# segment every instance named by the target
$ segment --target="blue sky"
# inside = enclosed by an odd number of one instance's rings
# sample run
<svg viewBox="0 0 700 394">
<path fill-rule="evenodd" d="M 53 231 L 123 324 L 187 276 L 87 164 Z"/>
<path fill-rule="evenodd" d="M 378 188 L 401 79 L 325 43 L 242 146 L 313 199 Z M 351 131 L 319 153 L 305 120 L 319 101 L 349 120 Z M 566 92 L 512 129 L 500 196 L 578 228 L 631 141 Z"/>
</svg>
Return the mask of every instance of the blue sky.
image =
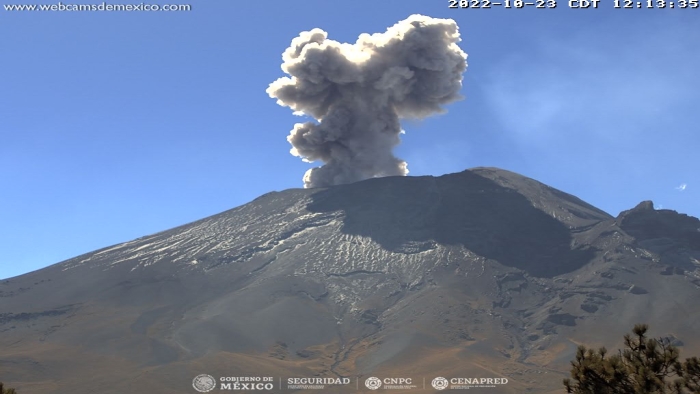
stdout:
<svg viewBox="0 0 700 394">
<path fill-rule="evenodd" d="M 377 33 L 414 13 L 457 20 L 463 40 L 459 46 L 469 55 L 462 93 L 466 99 L 449 105 L 447 114 L 403 123 L 406 133 L 394 154 L 407 161 L 410 175 L 440 175 L 478 166 L 495 166 L 520 173 L 577 196 L 614 215 L 648 198 L 665 208 L 699 217 L 700 149 L 698 100 L 700 93 L 700 9 L 613 9 L 612 0 L 596 9 L 571 9 L 561 0 L 556 9 L 448 9 L 448 0 L 260 1 L 184 0 L 193 6 L 190 12 L 11 12 L 0 9 L 0 197 L 0 279 L 19 275 L 93 250 L 161 231 L 241 205 L 268 191 L 301 187 L 303 173 L 312 166 L 289 154 L 287 135 L 298 118 L 264 93 L 268 85 L 281 76 L 281 54 L 298 33 L 318 26 L 339 42 L 354 42 L 361 32 Z"/>
</svg>

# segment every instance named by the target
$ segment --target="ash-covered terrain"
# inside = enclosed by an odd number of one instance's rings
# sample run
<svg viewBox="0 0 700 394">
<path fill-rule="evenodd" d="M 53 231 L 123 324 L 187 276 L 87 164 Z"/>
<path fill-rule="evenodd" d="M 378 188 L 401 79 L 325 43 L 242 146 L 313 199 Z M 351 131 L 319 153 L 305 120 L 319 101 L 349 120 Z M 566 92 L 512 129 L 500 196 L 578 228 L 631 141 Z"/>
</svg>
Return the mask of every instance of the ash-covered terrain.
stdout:
<svg viewBox="0 0 700 394">
<path fill-rule="evenodd" d="M 202 372 L 216 376 L 333 377 L 408 376 L 431 379 L 436 376 L 506 377 L 509 384 L 481 391 L 490 393 L 563 392 L 561 384 L 578 344 L 616 348 L 635 322 L 649 323 L 652 336 L 671 338 L 685 356 L 700 355 L 700 220 L 669 210 L 657 210 L 647 201 L 615 218 L 577 198 L 520 175 L 495 168 L 479 168 L 439 177 L 389 177 L 318 189 L 296 189 L 266 194 L 243 206 L 183 226 L 89 253 L 0 283 L 0 380 L 22 393 L 194 393 L 192 378 Z M 352 385 L 337 392 L 370 392 Z"/>
</svg>

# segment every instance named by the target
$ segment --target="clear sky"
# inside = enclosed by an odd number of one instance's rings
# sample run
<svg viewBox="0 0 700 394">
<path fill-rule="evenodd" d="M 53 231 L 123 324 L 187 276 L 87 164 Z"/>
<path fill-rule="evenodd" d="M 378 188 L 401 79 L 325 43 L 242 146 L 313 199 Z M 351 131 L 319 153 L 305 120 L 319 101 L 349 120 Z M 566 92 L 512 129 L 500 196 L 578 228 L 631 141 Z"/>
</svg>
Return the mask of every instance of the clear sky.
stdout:
<svg viewBox="0 0 700 394">
<path fill-rule="evenodd" d="M 299 32 L 319 27 L 335 40 L 354 43 L 359 34 L 379 32 L 414 13 L 457 20 L 463 40 L 459 45 L 469 56 L 462 92 L 466 99 L 450 104 L 446 114 L 404 124 L 405 133 L 395 155 L 407 161 L 410 175 L 440 175 L 478 166 L 495 166 L 520 173 L 577 196 L 614 215 L 650 198 L 658 206 L 699 217 L 700 111 L 700 9 L 613 9 L 613 0 L 601 1 L 596 9 L 573 9 L 560 0 L 556 9 L 513 8 L 449 9 L 449 0 L 296 0 L 181 0 L 193 8 L 188 12 L 26 12 L 0 10 L 0 279 L 19 275 L 93 250 L 161 231 L 239 206 L 268 191 L 302 187 L 302 175 L 311 165 L 290 154 L 286 135 L 299 119 L 264 93 L 270 83 L 283 75 L 280 56 Z"/>
</svg>

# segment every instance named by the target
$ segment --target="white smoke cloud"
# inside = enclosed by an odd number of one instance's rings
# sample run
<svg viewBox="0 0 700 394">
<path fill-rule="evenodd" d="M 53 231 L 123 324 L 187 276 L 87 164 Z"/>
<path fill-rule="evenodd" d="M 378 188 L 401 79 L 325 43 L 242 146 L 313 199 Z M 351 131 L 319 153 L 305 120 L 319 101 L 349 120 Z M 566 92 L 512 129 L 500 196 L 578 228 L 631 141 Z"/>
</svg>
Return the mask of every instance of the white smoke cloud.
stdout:
<svg viewBox="0 0 700 394">
<path fill-rule="evenodd" d="M 281 77 L 270 85 L 266 92 L 280 105 L 290 107 L 295 113 L 312 116 L 317 122 L 296 123 L 287 139 L 292 145 L 291 153 L 307 162 L 322 161 L 324 165 L 308 170 L 303 178 L 305 187 L 321 187 L 358 181 L 367 178 L 408 174 L 407 163 L 393 155 L 392 150 L 400 141 L 400 118 L 423 118 L 433 114 L 445 112 L 442 106 L 461 98 L 462 75 L 466 69 L 466 55 L 456 44 L 461 41 L 457 25 L 452 19 L 438 19 L 420 15 L 413 15 L 387 29 L 385 33 L 361 34 L 355 44 L 340 43 L 327 38 L 327 33 L 320 29 L 302 32 L 283 54 L 282 70 L 291 77 Z"/>
<path fill-rule="evenodd" d="M 678 190 L 681 191 L 681 192 L 686 190 L 687 186 L 687 184 L 685 183 L 683 183 L 674 189 Z"/>
</svg>

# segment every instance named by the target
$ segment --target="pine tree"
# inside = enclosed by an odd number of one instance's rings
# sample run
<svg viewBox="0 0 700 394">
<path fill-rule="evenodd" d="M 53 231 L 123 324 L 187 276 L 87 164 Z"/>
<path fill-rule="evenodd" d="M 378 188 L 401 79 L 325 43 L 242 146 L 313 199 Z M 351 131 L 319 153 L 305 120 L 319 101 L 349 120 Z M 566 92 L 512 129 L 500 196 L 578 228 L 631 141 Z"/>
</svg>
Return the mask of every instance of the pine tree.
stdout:
<svg viewBox="0 0 700 394">
<path fill-rule="evenodd" d="M 589 349 L 579 345 L 575 359 L 572 363 L 571 379 L 564 379 L 563 383 L 568 393 L 585 394 L 700 394 L 700 359 L 693 357 L 681 362 L 678 349 L 666 339 L 655 339 L 646 337 L 648 326 L 644 324 L 637 324 L 631 334 L 624 335 L 625 348 L 610 356 L 604 347 L 597 350 Z"/>
<path fill-rule="evenodd" d="M 0 383 L 0 394 L 17 394 L 16 390 L 13 388 L 4 388 L 4 385 L 1 381 Z"/>
<path fill-rule="evenodd" d="M 685 360 L 677 374 L 682 377 L 682 384 L 685 389 L 694 394 L 700 394 L 700 359 L 697 357 L 692 357 Z"/>
</svg>

